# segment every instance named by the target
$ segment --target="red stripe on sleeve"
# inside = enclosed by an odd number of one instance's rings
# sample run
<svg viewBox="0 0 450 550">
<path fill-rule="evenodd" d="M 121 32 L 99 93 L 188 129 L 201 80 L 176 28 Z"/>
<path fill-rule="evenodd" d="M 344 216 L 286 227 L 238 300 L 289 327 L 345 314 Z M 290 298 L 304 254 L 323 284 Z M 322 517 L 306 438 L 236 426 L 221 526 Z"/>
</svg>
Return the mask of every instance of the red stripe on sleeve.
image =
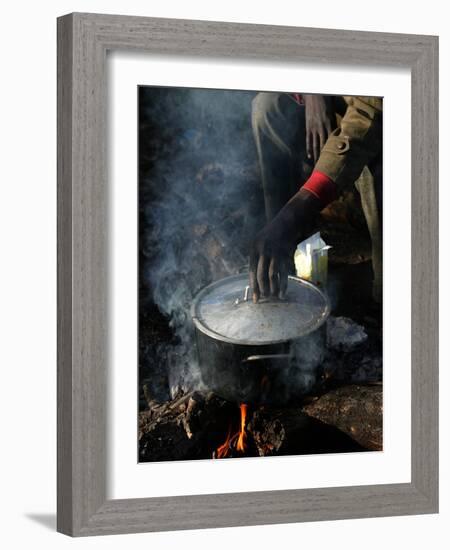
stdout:
<svg viewBox="0 0 450 550">
<path fill-rule="evenodd" d="M 298 93 L 291 93 L 291 95 L 296 102 L 300 105 L 303 105 L 304 103 L 303 99 L 302 94 Z"/>
<path fill-rule="evenodd" d="M 319 171 L 315 170 L 302 188 L 303 189 L 308 191 L 317 197 L 321 202 L 323 209 L 328 204 L 337 198 L 337 187 L 334 181 L 325 174 Z"/>
</svg>

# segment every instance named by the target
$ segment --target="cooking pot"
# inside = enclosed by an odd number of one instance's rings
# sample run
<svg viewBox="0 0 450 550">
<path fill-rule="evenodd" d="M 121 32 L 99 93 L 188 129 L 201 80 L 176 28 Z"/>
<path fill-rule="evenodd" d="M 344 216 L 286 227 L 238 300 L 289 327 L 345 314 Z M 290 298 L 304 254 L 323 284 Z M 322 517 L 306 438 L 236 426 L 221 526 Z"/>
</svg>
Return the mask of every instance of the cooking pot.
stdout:
<svg viewBox="0 0 450 550">
<path fill-rule="evenodd" d="M 317 368 L 322 360 L 325 347 L 325 324 L 330 312 L 330 305 L 326 294 L 309 282 L 292 276 L 288 278 L 287 292 L 284 299 L 263 299 L 254 304 L 249 297 L 248 274 L 239 274 L 219 280 L 201 290 L 195 297 L 191 307 L 191 314 L 195 329 L 199 365 L 203 381 L 207 388 L 227 400 L 238 403 L 271 404 L 281 405 L 308 392 L 315 384 Z"/>
</svg>

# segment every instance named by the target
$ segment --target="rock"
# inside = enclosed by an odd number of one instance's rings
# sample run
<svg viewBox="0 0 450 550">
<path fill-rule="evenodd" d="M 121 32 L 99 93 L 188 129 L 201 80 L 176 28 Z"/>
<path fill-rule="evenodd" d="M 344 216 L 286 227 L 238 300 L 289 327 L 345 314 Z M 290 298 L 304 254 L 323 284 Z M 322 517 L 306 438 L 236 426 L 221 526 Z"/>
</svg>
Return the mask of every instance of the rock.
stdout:
<svg viewBox="0 0 450 550">
<path fill-rule="evenodd" d="M 327 322 L 327 347 L 333 351 L 351 352 L 363 346 L 368 341 L 368 335 L 363 327 L 347 317 L 330 317 Z"/>
</svg>

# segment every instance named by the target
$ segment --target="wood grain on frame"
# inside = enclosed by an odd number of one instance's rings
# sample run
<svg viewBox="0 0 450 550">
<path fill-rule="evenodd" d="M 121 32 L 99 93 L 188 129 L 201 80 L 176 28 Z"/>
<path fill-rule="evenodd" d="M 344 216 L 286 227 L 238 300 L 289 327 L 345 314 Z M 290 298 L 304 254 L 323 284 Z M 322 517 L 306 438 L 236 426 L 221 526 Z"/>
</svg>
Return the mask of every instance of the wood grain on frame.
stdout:
<svg viewBox="0 0 450 550">
<path fill-rule="evenodd" d="M 77 13 L 58 18 L 58 511 L 58 531 L 74 536 L 295 522 L 396 515 L 434 513 L 438 506 L 438 38 L 428 36 L 150 18 Z M 410 68 L 412 77 L 412 287 L 412 483 L 363 486 L 119 500 L 106 500 L 106 405 L 108 314 L 107 262 L 108 258 L 108 189 L 106 169 L 106 51 L 124 49 L 172 55 L 210 56 L 299 62 L 396 66 Z"/>
</svg>

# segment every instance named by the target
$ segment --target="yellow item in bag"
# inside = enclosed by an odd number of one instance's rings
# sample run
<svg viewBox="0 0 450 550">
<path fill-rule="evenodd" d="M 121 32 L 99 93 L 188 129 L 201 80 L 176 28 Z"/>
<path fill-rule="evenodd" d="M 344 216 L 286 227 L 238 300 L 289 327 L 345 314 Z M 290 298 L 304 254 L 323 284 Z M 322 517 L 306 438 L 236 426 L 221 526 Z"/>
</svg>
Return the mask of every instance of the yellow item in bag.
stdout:
<svg viewBox="0 0 450 550">
<path fill-rule="evenodd" d="M 299 244 L 294 254 L 294 260 L 297 277 L 307 280 L 320 287 L 325 287 L 327 283 L 328 263 L 328 250 L 332 247 L 325 243 L 320 236 L 320 231 L 313 235 Z"/>
</svg>

